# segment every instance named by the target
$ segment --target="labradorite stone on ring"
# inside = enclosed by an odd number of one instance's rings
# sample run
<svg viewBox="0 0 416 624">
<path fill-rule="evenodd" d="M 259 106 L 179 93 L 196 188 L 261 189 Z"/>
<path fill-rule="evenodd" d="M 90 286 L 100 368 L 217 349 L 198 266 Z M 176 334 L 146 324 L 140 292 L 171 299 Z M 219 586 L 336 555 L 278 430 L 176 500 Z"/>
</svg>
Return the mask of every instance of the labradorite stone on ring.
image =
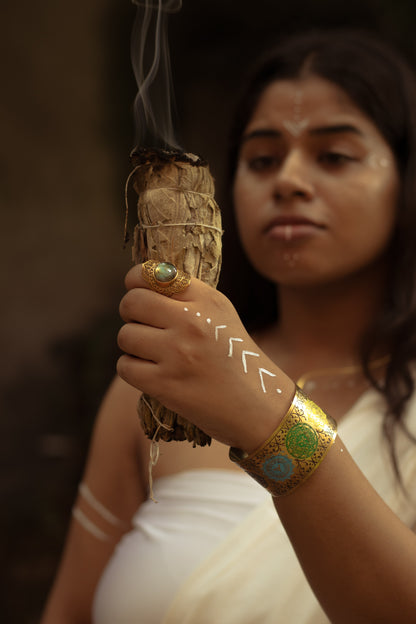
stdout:
<svg viewBox="0 0 416 624">
<path fill-rule="evenodd" d="M 154 271 L 154 276 L 157 281 L 164 285 L 171 283 L 176 277 L 178 272 L 176 267 L 172 264 L 167 262 L 161 262 L 155 266 Z"/>
<path fill-rule="evenodd" d="M 191 281 L 191 275 L 179 269 L 171 263 L 167 262 L 159 262 L 156 260 L 149 260 L 142 264 L 142 276 L 152 290 L 159 293 L 170 297 L 175 294 L 183 292 L 189 285 Z"/>
</svg>

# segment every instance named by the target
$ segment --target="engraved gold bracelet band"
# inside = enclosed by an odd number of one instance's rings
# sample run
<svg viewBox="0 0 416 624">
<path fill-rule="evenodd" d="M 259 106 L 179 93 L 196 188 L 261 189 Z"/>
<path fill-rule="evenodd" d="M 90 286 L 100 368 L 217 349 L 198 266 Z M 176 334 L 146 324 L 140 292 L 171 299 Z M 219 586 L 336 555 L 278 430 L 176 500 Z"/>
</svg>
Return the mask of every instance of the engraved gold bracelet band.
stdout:
<svg viewBox="0 0 416 624">
<path fill-rule="evenodd" d="M 231 460 L 236 463 L 275 497 L 281 496 L 291 492 L 308 478 L 316 469 L 322 461 L 337 436 L 337 426 L 335 421 L 323 411 L 296 386 L 296 391 L 291 406 L 278 427 L 264 443 L 264 444 L 250 455 L 236 448 L 230 448 L 229 455 Z"/>
</svg>

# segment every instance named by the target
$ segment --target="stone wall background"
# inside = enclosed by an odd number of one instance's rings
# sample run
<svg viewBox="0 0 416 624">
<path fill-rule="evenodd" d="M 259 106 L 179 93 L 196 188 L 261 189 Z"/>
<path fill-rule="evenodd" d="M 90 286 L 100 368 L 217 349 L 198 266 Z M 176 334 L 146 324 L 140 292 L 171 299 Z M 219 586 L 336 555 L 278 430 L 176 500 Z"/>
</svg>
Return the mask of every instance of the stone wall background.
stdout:
<svg viewBox="0 0 416 624">
<path fill-rule="evenodd" d="M 136 91 L 130 68 L 129 39 L 135 11 L 129 0 L 89 0 L 85 2 L 3 0 L 0 7 L 0 61 L 1 75 L 0 122 L 0 298 L 0 501 L 1 604 L 8 623 L 30 624 L 36 622 L 56 568 L 78 479 L 81 473 L 96 408 L 113 371 L 117 355 L 115 336 L 120 323 L 117 310 L 123 287 L 123 277 L 130 264 L 129 250 L 122 251 L 124 183 L 129 171 L 128 155 L 133 141 L 131 106 Z M 293 0 L 289 4 L 270 1 L 184 0 L 182 12 L 170 17 L 171 52 L 180 132 L 183 146 L 208 158 L 217 182 L 219 203 L 224 193 L 222 173 L 227 130 L 234 96 L 249 61 L 279 34 L 309 26 L 357 25 L 379 31 L 416 59 L 414 39 L 415 5 L 411 0 L 351 0 L 346 7 L 328 0 Z"/>
</svg>

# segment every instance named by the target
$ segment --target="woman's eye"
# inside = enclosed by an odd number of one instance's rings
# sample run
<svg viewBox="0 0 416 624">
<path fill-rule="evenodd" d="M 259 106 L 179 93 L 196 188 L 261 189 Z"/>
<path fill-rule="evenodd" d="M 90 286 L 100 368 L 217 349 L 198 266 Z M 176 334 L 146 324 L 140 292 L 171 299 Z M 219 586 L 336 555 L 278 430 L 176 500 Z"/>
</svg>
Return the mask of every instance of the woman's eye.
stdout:
<svg viewBox="0 0 416 624">
<path fill-rule="evenodd" d="M 259 172 L 266 171 L 275 167 L 278 165 L 278 159 L 273 156 L 257 156 L 248 160 L 249 168 L 253 171 Z"/>
<path fill-rule="evenodd" d="M 325 164 L 332 165 L 341 165 L 347 163 L 356 161 L 356 158 L 347 154 L 336 152 L 324 152 L 319 155 L 319 161 Z"/>
</svg>

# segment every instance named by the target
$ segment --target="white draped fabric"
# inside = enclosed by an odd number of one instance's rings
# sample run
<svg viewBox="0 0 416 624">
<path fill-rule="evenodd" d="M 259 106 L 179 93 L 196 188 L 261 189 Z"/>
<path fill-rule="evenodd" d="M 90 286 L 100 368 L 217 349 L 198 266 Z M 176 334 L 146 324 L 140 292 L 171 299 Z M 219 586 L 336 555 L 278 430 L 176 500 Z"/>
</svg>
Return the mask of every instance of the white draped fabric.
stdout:
<svg viewBox="0 0 416 624">
<path fill-rule="evenodd" d="M 94 624 L 223 624 L 324 624 L 328 621 L 305 578 L 269 496 L 257 484 L 244 474 L 215 470 L 195 470 L 159 480 L 156 484 L 156 493 L 159 503 L 147 502 L 135 515 L 135 529 L 124 538 L 105 572 L 97 592 L 94 608 Z M 397 485 L 381 427 L 383 408 L 383 401 L 374 390 L 365 393 L 340 423 L 339 434 L 360 468 L 383 499 L 410 528 L 416 526 L 416 504 L 407 499 Z M 403 481 L 416 502 L 416 448 L 400 433 L 398 443 Z M 408 407 L 407 418 L 412 431 L 416 432 L 416 399 Z"/>
</svg>

